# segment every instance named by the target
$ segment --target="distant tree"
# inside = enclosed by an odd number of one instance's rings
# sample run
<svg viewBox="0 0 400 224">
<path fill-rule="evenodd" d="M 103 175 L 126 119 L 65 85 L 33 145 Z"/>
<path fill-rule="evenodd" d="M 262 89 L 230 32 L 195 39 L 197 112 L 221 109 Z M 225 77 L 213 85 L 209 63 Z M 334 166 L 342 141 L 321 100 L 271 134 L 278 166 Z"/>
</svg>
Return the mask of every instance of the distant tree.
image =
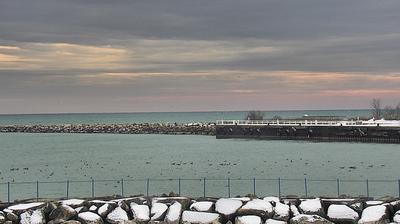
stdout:
<svg viewBox="0 0 400 224">
<path fill-rule="evenodd" d="M 381 104 L 381 100 L 376 98 L 375 98 L 371 101 L 371 105 L 372 113 L 373 118 L 377 119 L 381 119 L 382 113 Z"/>
<path fill-rule="evenodd" d="M 386 106 L 385 107 L 383 111 L 383 118 L 387 120 L 395 120 L 396 118 L 396 111 L 392 106 L 388 105 Z"/>
<path fill-rule="evenodd" d="M 276 116 L 273 116 L 272 120 L 282 120 L 282 117 L 278 115 L 274 115 Z"/>
<path fill-rule="evenodd" d="M 263 120 L 264 118 L 264 112 L 260 111 L 249 111 L 247 114 L 245 119 L 248 120 Z"/>
</svg>

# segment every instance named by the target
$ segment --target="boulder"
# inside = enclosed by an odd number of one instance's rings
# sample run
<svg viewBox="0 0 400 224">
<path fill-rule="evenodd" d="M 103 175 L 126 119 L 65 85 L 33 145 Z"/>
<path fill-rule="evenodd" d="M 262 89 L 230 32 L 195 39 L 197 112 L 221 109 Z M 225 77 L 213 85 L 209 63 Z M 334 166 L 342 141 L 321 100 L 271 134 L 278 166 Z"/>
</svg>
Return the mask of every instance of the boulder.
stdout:
<svg viewBox="0 0 400 224">
<path fill-rule="evenodd" d="M 113 210 L 117 207 L 117 204 L 115 203 L 107 203 L 102 205 L 98 208 L 97 212 L 100 216 L 104 218 Z"/>
<path fill-rule="evenodd" d="M 214 203 L 210 201 L 201 201 L 197 202 L 194 202 L 194 203 L 190 205 L 190 210 L 194 211 L 205 212 L 212 212 Z"/>
<path fill-rule="evenodd" d="M 400 200 L 396 200 L 389 203 L 392 205 L 394 213 L 395 212 L 396 212 L 400 210 Z"/>
<path fill-rule="evenodd" d="M 279 220 L 287 222 L 290 218 L 290 209 L 289 205 L 284 204 L 279 202 L 277 202 L 274 209 L 275 212 L 272 219 Z"/>
<path fill-rule="evenodd" d="M 83 212 L 78 214 L 78 221 L 79 221 L 83 224 L 103 224 L 103 219 L 98 215 L 92 212 Z"/>
<path fill-rule="evenodd" d="M 71 207 L 67 205 L 60 205 L 49 214 L 49 219 L 52 220 L 56 220 L 54 219 L 67 221 L 71 219 L 77 215 L 77 212 Z"/>
<path fill-rule="evenodd" d="M 364 203 L 360 201 L 359 201 L 357 202 L 356 202 L 349 204 L 349 207 L 356 211 L 359 215 L 360 217 L 364 208 Z"/>
<path fill-rule="evenodd" d="M 157 203 L 152 204 L 151 210 L 151 220 L 154 221 L 160 221 L 164 220 L 166 212 L 168 208 L 169 207 L 165 204 L 156 202 Z"/>
<path fill-rule="evenodd" d="M 389 221 L 388 210 L 386 206 L 380 205 L 375 205 L 366 208 L 363 210 L 361 218 L 358 223 L 363 224 L 379 224 L 388 223 Z"/>
<path fill-rule="evenodd" d="M 287 222 L 278 220 L 271 219 L 267 219 L 265 223 L 266 224 L 287 224 Z"/>
<path fill-rule="evenodd" d="M 178 202 L 176 200 L 176 202 L 169 206 L 169 207 L 166 214 L 164 222 L 171 224 L 179 224 L 180 219 L 181 217 L 182 209 L 182 205 Z"/>
<path fill-rule="evenodd" d="M 272 217 L 274 213 L 274 209 L 270 202 L 264 200 L 258 199 L 254 199 L 248 202 L 237 211 L 237 214 L 242 216 L 245 215 L 254 215 L 259 216 L 265 219 L 270 218 Z"/>
<path fill-rule="evenodd" d="M 299 215 L 294 217 L 290 220 L 290 224 L 333 224 L 333 223 L 326 219 L 320 216 L 316 215 L 313 215 L 301 214 Z"/>
<path fill-rule="evenodd" d="M 400 210 L 396 212 L 393 217 L 393 222 L 398 223 L 400 223 Z"/>
<path fill-rule="evenodd" d="M 89 207 L 89 211 L 94 212 L 96 213 L 98 208 L 94 205 L 93 205 Z"/>
<path fill-rule="evenodd" d="M 19 222 L 19 218 L 18 215 L 17 215 L 12 212 L 7 212 L 6 215 L 7 220 L 14 222 L 12 223 L 17 223 Z"/>
<path fill-rule="evenodd" d="M 38 209 L 36 210 L 29 210 L 25 212 L 20 215 L 20 224 L 46 224 L 45 215 L 42 209 Z"/>
<path fill-rule="evenodd" d="M 240 200 L 232 199 L 220 198 L 215 204 L 215 209 L 218 213 L 223 215 L 226 219 L 230 220 L 237 214 L 235 214 L 238 209 L 242 206 L 242 201 Z"/>
<path fill-rule="evenodd" d="M 290 209 L 292 216 L 296 216 L 301 214 L 300 213 L 298 209 L 295 205 L 290 205 Z"/>
<path fill-rule="evenodd" d="M 28 210 L 34 210 L 43 207 L 45 204 L 42 202 L 34 202 L 32 203 L 18 204 L 10 206 L 6 209 L 13 211 L 14 214 L 19 215 L 27 211 Z"/>
<path fill-rule="evenodd" d="M 130 204 L 132 215 L 133 215 L 133 219 L 138 222 L 143 223 L 144 223 L 150 220 L 150 210 L 148 206 L 149 205 L 140 205 L 133 202 Z"/>
<path fill-rule="evenodd" d="M 300 212 L 304 214 L 313 215 L 318 215 L 322 217 L 325 217 L 325 213 L 322 207 L 322 206 L 321 202 L 319 198 L 314 198 L 316 199 L 308 199 L 301 202 L 299 206 Z"/>
<path fill-rule="evenodd" d="M 248 215 L 246 216 L 239 216 L 235 218 L 235 224 L 261 224 L 262 222 L 261 218 L 258 216 L 252 215 Z"/>
<path fill-rule="evenodd" d="M 215 213 L 202 212 L 190 211 L 184 211 L 182 215 L 182 223 L 186 224 L 190 223 L 197 224 L 220 224 L 221 222 L 221 217 L 219 214 Z"/>
<path fill-rule="evenodd" d="M 117 207 L 107 215 L 106 220 L 108 223 L 112 224 L 116 224 L 125 223 L 129 219 L 126 211 L 124 210 L 120 207 Z"/>
<path fill-rule="evenodd" d="M 327 217 L 328 215 L 329 220 L 335 223 L 342 224 L 356 224 L 359 219 L 359 214 L 355 211 L 349 207 L 345 205 L 341 205 L 331 204 L 328 208 Z"/>
</svg>

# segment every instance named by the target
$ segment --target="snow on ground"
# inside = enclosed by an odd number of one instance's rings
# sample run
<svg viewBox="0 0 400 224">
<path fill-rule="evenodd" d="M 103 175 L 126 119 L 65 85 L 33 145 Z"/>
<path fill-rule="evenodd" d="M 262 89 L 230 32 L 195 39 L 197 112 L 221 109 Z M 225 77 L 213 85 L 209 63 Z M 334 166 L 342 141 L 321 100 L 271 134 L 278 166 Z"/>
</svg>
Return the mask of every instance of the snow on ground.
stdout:
<svg viewBox="0 0 400 224">
<path fill-rule="evenodd" d="M 302 201 L 299 206 L 300 209 L 305 212 L 317 212 L 321 210 L 322 208 L 321 202 L 319 198 L 315 198 L 317 199 L 310 199 Z"/>
<path fill-rule="evenodd" d="M 160 203 L 155 203 L 152 205 L 151 212 L 151 220 L 156 220 L 161 218 L 166 211 L 167 211 L 168 207 L 166 204 Z"/>
<path fill-rule="evenodd" d="M 262 222 L 261 218 L 258 216 L 252 215 L 248 215 L 246 216 L 240 216 L 236 218 L 237 220 L 238 221 L 234 223 L 245 224 L 261 224 Z"/>
<path fill-rule="evenodd" d="M 199 202 L 194 202 L 190 207 L 191 210 L 198 211 L 209 211 L 211 208 L 213 204 L 213 202 L 207 201 L 203 201 Z"/>
<path fill-rule="evenodd" d="M 121 207 L 117 207 L 107 215 L 107 221 L 108 221 L 112 223 L 121 223 L 127 221 L 128 221 L 128 216 L 125 210 L 124 211 Z"/>
<path fill-rule="evenodd" d="M 266 211 L 270 213 L 273 211 L 273 206 L 267 201 L 260 199 L 253 199 L 245 204 L 241 209 L 250 209 L 257 210 Z"/>
<path fill-rule="evenodd" d="M 365 223 L 377 221 L 381 219 L 386 215 L 386 207 L 382 205 L 374 205 L 376 206 L 371 206 L 364 209 L 362 213 L 361 220 L 360 218 L 359 223 Z"/>
<path fill-rule="evenodd" d="M 285 224 L 288 222 L 282 221 L 271 219 L 267 219 L 269 220 L 266 220 L 265 224 Z"/>
<path fill-rule="evenodd" d="M 169 208 L 167 212 L 166 217 L 165 219 L 167 223 L 172 222 L 179 222 L 180 217 L 182 209 L 182 207 L 181 203 L 177 202 L 174 202 Z"/>
<path fill-rule="evenodd" d="M 36 210 L 34 211 L 29 211 L 25 212 L 20 215 L 21 220 L 20 221 L 21 224 L 45 224 L 45 218 L 43 213 L 42 210 Z"/>
<path fill-rule="evenodd" d="M 242 205 L 242 202 L 239 200 L 222 198 L 218 200 L 217 200 L 215 208 L 216 211 L 221 214 L 228 215 L 235 213 Z"/>
<path fill-rule="evenodd" d="M 218 223 L 220 218 L 220 215 L 215 213 L 202 212 L 190 211 L 184 211 L 182 215 L 182 222 L 185 223 L 198 223 L 202 224 L 211 223 Z"/>
<path fill-rule="evenodd" d="M 33 203 L 19 204 L 8 207 L 8 209 L 13 210 L 25 210 L 33 208 L 40 206 L 44 204 L 43 202 L 35 202 Z"/>
<path fill-rule="evenodd" d="M 135 220 L 143 221 L 147 221 L 150 220 L 150 210 L 148 206 L 146 205 L 139 205 L 133 202 L 130 205 L 133 216 Z"/>
<path fill-rule="evenodd" d="M 70 199 L 66 200 L 60 201 L 63 205 L 74 206 L 78 206 L 84 203 L 85 201 L 81 199 Z"/>
<path fill-rule="evenodd" d="M 345 219 L 358 220 L 359 216 L 357 212 L 345 205 L 337 205 L 333 204 L 329 206 L 327 214 L 329 218 L 336 219 Z"/>
</svg>

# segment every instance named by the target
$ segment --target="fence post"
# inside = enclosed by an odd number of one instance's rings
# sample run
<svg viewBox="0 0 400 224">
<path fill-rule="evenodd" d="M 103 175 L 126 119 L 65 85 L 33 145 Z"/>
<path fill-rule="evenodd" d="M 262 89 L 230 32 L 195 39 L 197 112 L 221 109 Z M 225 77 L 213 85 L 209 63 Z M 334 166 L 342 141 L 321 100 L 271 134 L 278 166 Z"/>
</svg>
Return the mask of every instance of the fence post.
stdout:
<svg viewBox="0 0 400 224">
<path fill-rule="evenodd" d="M 91 183 L 92 189 L 92 198 L 96 197 L 95 196 L 95 185 L 94 180 L 93 178 L 91 182 L 92 184 Z"/>
<path fill-rule="evenodd" d="M 398 181 L 398 186 L 399 196 L 400 198 L 400 178 Z"/>
<path fill-rule="evenodd" d="M 178 194 L 180 197 L 181 193 L 181 179 L 179 176 L 178 181 Z"/>
<path fill-rule="evenodd" d="M 121 195 L 124 196 L 124 181 L 122 177 L 121 182 Z"/>
<path fill-rule="evenodd" d="M 366 192 L 367 190 L 366 194 L 367 192 L 367 197 L 369 197 L 369 181 L 370 180 L 366 179 Z"/>
<path fill-rule="evenodd" d="M 340 196 L 340 181 L 338 177 L 336 181 L 337 183 L 337 195 L 339 199 Z"/>
<path fill-rule="evenodd" d="M 149 190 L 150 180 L 151 179 L 147 178 L 146 185 L 146 192 L 147 198 L 149 195 Z"/>
<path fill-rule="evenodd" d="M 39 181 L 37 181 L 36 184 L 36 201 L 39 201 Z"/>
<path fill-rule="evenodd" d="M 308 197 L 308 189 L 307 182 L 307 178 L 304 178 L 304 182 L 305 196 Z"/>
<path fill-rule="evenodd" d="M 206 179 L 204 176 L 203 181 L 203 196 L 205 199 L 206 195 Z"/>
<path fill-rule="evenodd" d="M 281 179 L 279 176 L 278 181 L 278 195 L 280 199 L 281 197 Z"/>
<path fill-rule="evenodd" d="M 254 176 L 253 181 L 253 195 L 256 195 L 256 179 Z"/>
<path fill-rule="evenodd" d="M 69 180 L 67 180 L 66 183 L 66 197 L 68 200 L 69 196 Z"/>
<path fill-rule="evenodd" d="M 7 195 L 8 199 L 8 203 L 10 203 L 10 182 L 7 182 L 7 193 L 8 197 Z"/>
<path fill-rule="evenodd" d="M 230 198 L 231 197 L 230 184 L 230 178 L 227 179 L 228 183 L 228 197 Z"/>
</svg>

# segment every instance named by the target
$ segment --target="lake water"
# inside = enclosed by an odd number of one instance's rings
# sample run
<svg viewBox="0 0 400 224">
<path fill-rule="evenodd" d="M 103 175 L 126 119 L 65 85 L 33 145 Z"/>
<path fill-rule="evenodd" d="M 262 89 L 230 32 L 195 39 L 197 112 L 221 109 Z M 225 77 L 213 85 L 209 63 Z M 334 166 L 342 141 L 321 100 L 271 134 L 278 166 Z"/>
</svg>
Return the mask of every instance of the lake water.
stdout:
<svg viewBox="0 0 400 224">
<path fill-rule="evenodd" d="M 0 163 L 0 200 L 7 200 L 8 190 L 6 182 L 10 182 L 10 199 L 37 197 L 37 181 L 39 181 L 39 197 L 64 197 L 67 193 L 67 184 L 69 196 L 91 196 L 93 188 L 95 196 L 115 194 L 157 194 L 180 191 L 184 195 L 202 196 L 205 187 L 207 196 L 245 195 L 254 191 L 259 195 L 279 195 L 279 177 L 282 195 L 294 194 L 305 195 L 305 184 L 309 195 L 337 195 L 337 177 L 339 181 L 339 194 L 366 195 L 368 178 L 368 192 L 371 196 L 398 195 L 400 146 L 390 144 L 336 143 L 317 143 L 297 141 L 270 141 L 227 139 L 217 139 L 211 136 L 141 135 L 87 134 L 51 134 L 1 133 L 0 138 L 0 148 L 1 152 Z M 76 115 L 23 115 L 22 120 L 13 120 L 17 123 L 76 123 L 85 123 L 107 121 L 106 114 L 99 114 L 101 118 L 91 119 L 98 115 L 88 115 L 84 118 Z M 180 122 L 193 121 L 197 117 L 203 121 L 213 118 L 220 112 L 192 114 L 190 118 L 173 114 L 177 119 L 168 122 Z M 161 121 L 161 115 L 156 113 L 155 117 L 140 118 L 136 113 L 130 121 L 137 122 L 141 119 L 149 122 L 153 120 Z M 123 123 L 126 114 L 121 114 L 122 118 L 112 113 L 112 122 Z M 0 119 L 3 124 L 9 122 L 19 116 L 9 115 Z M 226 113 L 232 118 L 242 116 L 241 112 Z M 93 187 L 92 180 L 96 180 Z"/>
</svg>

